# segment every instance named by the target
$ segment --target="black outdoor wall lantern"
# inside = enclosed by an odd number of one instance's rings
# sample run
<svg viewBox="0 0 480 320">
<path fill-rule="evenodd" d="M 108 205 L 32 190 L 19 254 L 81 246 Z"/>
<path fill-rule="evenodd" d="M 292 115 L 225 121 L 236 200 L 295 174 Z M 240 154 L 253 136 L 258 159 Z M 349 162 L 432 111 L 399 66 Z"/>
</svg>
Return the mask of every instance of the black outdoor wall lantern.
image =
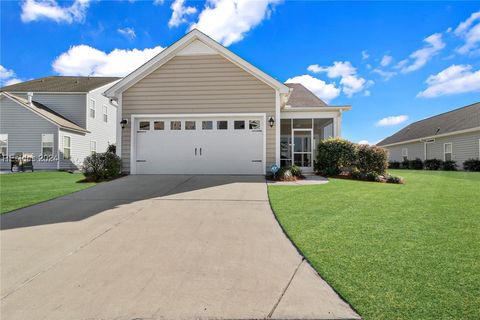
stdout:
<svg viewBox="0 0 480 320">
<path fill-rule="evenodd" d="M 128 122 L 128 120 L 126 119 L 122 119 L 120 123 L 121 124 L 121 128 L 124 129 Z"/>
<path fill-rule="evenodd" d="M 273 117 L 270 117 L 268 121 L 270 125 L 270 127 L 273 127 L 275 123 L 275 121 Z"/>
</svg>

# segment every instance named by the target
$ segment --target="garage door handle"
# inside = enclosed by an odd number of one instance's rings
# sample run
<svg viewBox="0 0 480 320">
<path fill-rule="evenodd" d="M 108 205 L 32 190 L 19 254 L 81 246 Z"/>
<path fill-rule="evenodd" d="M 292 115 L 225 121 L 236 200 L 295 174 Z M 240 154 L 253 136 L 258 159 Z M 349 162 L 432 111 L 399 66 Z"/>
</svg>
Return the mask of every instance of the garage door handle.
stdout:
<svg viewBox="0 0 480 320">
<path fill-rule="evenodd" d="M 253 160 L 250 162 L 264 162 L 261 160 Z"/>
<path fill-rule="evenodd" d="M 197 156 L 197 148 L 195 148 L 195 156 Z"/>
<path fill-rule="evenodd" d="M 202 148 L 200 148 L 200 157 L 202 154 Z"/>
</svg>

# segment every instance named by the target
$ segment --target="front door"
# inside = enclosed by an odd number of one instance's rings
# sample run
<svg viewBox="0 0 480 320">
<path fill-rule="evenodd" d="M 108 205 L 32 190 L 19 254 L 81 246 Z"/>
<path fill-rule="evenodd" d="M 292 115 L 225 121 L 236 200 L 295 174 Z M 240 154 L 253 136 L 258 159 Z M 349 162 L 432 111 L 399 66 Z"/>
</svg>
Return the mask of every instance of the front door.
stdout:
<svg viewBox="0 0 480 320">
<path fill-rule="evenodd" d="M 293 129 L 293 164 L 301 168 L 302 171 L 309 172 L 313 171 L 313 162 L 312 151 L 313 137 L 313 133 L 312 129 Z"/>
</svg>

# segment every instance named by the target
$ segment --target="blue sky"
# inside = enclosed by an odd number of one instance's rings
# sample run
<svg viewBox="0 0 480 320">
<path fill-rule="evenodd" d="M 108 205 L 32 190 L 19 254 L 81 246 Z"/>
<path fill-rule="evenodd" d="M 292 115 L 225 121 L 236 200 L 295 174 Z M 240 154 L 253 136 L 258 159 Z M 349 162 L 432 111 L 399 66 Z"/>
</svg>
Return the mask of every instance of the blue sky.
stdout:
<svg viewBox="0 0 480 320">
<path fill-rule="evenodd" d="M 53 0 L 29 0 L 20 2 L 1 1 L 1 80 L 3 84 L 56 74 L 71 75 L 124 75 L 182 36 L 191 28 L 196 27 L 208 34 L 242 57 L 281 81 L 301 82 L 332 105 L 352 104 L 352 110 L 344 114 L 343 136 L 356 142 L 363 140 L 374 143 L 395 132 L 408 123 L 475 102 L 480 101 L 480 4 L 476 2 L 337 2 L 258 0 L 252 1 L 226 0 L 190 1 L 99 1 L 79 0 L 72 2 L 57 2 Z"/>
</svg>

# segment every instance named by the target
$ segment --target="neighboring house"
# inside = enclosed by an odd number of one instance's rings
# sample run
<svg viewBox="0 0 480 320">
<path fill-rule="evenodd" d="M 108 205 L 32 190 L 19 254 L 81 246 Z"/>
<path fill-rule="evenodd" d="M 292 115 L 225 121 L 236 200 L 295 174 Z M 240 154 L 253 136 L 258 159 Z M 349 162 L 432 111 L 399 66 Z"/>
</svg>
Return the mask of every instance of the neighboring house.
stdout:
<svg viewBox="0 0 480 320">
<path fill-rule="evenodd" d="M 281 165 L 296 164 L 306 171 L 313 171 L 316 145 L 320 139 L 340 136 L 342 111 L 349 110 L 351 106 L 329 106 L 300 84 L 283 84 L 244 60 L 199 31 L 193 30 L 107 90 L 104 95 L 117 101 L 118 120 L 123 124 L 117 128 L 117 152 L 122 158 L 124 171 L 133 174 L 265 174 L 273 164 Z"/>
<path fill-rule="evenodd" d="M 34 169 L 78 169 L 82 165 L 84 158 L 94 152 L 104 152 L 109 144 L 114 144 L 116 140 L 117 111 L 116 106 L 112 101 L 101 94 L 120 78 L 104 77 L 74 77 L 53 76 L 33 80 L 4 87 L 0 89 L 0 135 L 1 170 L 10 169 L 10 162 L 7 156 L 13 156 L 17 153 L 32 155 Z"/>
<path fill-rule="evenodd" d="M 451 160 L 456 161 L 458 167 L 462 168 L 464 161 L 468 159 L 480 159 L 480 101 L 473 104 L 441 114 L 413 123 L 404 128 L 393 135 L 381 141 L 377 145 L 387 148 L 389 151 L 391 161 L 397 161 L 412 160 L 418 158 L 422 160 L 430 159 Z"/>
</svg>

